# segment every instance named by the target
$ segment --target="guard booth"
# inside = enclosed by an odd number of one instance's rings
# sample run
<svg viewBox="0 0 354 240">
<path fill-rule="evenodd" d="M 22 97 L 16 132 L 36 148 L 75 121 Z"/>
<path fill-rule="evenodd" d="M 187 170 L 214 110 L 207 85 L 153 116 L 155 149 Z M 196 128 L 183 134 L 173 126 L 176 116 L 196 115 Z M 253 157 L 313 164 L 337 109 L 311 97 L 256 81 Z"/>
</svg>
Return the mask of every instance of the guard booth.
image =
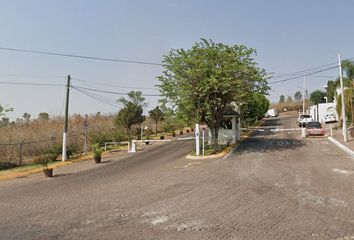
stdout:
<svg viewBox="0 0 354 240">
<path fill-rule="evenodd" d="M 231 143 L 233 144 L 239 141 L 240 141 L 241 126 L 240 117 L 239 111 L 236 110 L 238 109 L 230 108 L 224 113 L 224 122 L 220 128 L 218 133 L 219 137 L 219 144 L 226 144 Z M 208 144 L 211 144 L 211 132 L 209 128 L 208 129 Z"/>
</svg>

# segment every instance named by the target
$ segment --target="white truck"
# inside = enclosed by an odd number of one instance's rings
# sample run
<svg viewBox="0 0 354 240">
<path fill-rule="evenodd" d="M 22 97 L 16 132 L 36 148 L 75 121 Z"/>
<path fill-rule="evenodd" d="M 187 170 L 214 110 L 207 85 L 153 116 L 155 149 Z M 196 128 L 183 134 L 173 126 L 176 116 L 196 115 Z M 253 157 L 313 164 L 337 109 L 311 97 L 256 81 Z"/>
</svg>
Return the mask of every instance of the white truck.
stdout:
<svg viewBox="0 0 354 240">
<path fill-rule="evenodd" d="M 307 114 L 300 114 L 298 118 L 297 119 L 297 125 L 300 127 L 306 127 L 306 126 L 309 122 L 313 122 L 313 117 L 312 119 L 311 115 Z"/>
<path fill-rule="evenodd" d="M 275 109 L 268 109 L 267 114 L 266 112 L 265 117 L 278 117 L 278 111 Z"/>
</svg>

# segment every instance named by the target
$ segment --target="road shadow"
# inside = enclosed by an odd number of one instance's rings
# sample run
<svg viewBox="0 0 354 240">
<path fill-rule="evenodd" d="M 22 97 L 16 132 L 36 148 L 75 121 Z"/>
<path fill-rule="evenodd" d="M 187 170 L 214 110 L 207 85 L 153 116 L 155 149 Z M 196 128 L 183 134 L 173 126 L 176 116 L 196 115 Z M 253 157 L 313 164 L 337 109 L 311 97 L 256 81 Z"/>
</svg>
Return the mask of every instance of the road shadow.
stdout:
<svg viewBox="0 0 354 240">
<path fill-rule="evenodd" d="M 304 146 L 305 145 L 305 141 L 304 140 L 300 140 L 288 138 L 282 138 L 276 139 L 264 138 L 261 137 L 257 138 L 252 138 L 248 139 L 241 143 L 239 147 L 233 151 L 235 154 L 239 154 L 259 152 L 260 153 L 273 152 L 286 151 L 292 149 L 300 148 Z"/>
<path fill-rule="evenodd" d="M 72 173 L 68 173 L 56 174 L 54 172 L 53 177 L 54 178 L 61 177 L 73 175 Z"/>
<path fill-rule="evenodd" d="M 282 123 L 281 123 L 279 118 L 265 118 L 263 119 L 264 121 L 261 126 L 262 127 L 269 127 L 282 125 Z"/>
</svg>

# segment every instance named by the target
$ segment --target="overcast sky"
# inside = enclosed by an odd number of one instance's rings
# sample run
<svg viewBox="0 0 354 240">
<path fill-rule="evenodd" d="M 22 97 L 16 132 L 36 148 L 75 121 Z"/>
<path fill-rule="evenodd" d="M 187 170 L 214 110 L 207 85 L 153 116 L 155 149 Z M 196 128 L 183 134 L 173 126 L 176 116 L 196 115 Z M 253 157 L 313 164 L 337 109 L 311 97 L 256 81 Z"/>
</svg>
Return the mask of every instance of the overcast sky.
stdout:
<svg viewBox="0 0 354 240">
<path fill-rule="evenodd" d="M 229 44 L 242 44 L 257 49 L 258 54 L 256 61 L 269 72 L 289 73 L 337 61 L 337 54 L 341 53 L 344 58 L 354 57 L 354 33 L 352 29 L 354 1 L 306 0 L 289 1 L 279 0 L 219 1 L 197 0 L 139 0 L 114 1 L 62 0 L 58 1 L 28 0 L 0 0 L 0 47 L 17 48 L 143 61 L 161 62 L 163 55 L 167 54 L 171 48 L 189 48 L 202 37 Z M 54 83 L 65 84 L 67 74 L 75 78 L 129 87 L 133 90 L 142 89 L 143 93 L 157 93 L 157 89 L 152 89 L 157 83 L 156 76 L 160 75 L 162 70 L 159 66 L 142 65 L 69 58 L 21 53 L 0 50 L 0 81 Z M 14 112 L 8 115 L 13 119 L 27 112 L 36 117 L 39 112 L 47 112 L 51 115 L 62 115 L 64 111 L 64 87 L 20 86 L 0 84 L 0 104 L 14 106 Z M 96 101 L 72 89 L 70 105 L 70 113 L 116 113 L 118 108 Z M 273 101 L 278 100 L 281 94 L 293 96 L 294 92 L 301 89 L 303 78 L 275 85 L 268 98 Z M 322 89 L 327 80 L 337 77 L 338 73 L 337 69 L 322 73 L 317 77 L 307 77 L 307 86 L 310 92 L 316 89 Z M 99 86 L 73 80 L 75 85 L 122 92 L 128 92 L 129 88 Z M 157 97 L 148 97 L 149 109 L 157 104 Z M 102 94 L 114 100 L 120 96 Z"/>
</svg>

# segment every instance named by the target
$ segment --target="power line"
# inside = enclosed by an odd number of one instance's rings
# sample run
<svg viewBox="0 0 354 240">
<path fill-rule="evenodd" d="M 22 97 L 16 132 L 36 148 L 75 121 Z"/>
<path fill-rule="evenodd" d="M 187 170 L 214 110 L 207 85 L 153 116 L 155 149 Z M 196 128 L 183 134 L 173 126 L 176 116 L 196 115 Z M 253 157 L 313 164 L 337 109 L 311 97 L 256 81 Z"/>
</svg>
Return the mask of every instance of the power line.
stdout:
<svg viewBox="0 0 354 240">
<path fill-rule="evenodd" d="M 35 83 L 19 82 L 10 82 L 0 81 L 0 84 L 11 85 L 19 85 L 36 86 L 61 86 L 61 87 L 66 85 L 61 84 L 57 84 L 43 83 Z"/>
<path fill-rule="evenodd" d="M 94 96 L 94 95 L 87 92 L 79 89 L 73 86 L 72 87 L 72 88 L 81 93 L 89 97 L 101 102 L 105 103 L 114 107 L 118 107 L 120 106 L 116 103 L 113 103 L 109 101 L 103 100 L 105 99 L 101 99 L 98 97 Z"/>
<path fill-rule="evenodd" d="M 306 76 L 310 76 L 314 74 L 326 71 L 333 69 L 338 68 L 338 66 L 333 66 L 335 67 L 332 67 L 324 69 L 310 73 L 305 74 L 298 76 L 285 79 L 281 80 L 275 81 L 268 83 L 269 85 L 272 84 L 283 82 L 284 82 L 300 78 Z"/>
<path fill-rule="evenodd" d="M 140 89 L 155 90 L 159 88 L 155 87 L 137 87 L 129 86 L 115 85 L 104 83 L 92 81 L 80 79 L 78 78 L 71 78 L 77 81 L 83 82 L 90 83 L 98 85 L 113 87 L 129 89 L 136 89 L 138 90 Z"/>
<path fill-rule="evenodd" d="M 118 95 L 128 95 L 128 93 L 118 92 L 109 91 L 96 89 L 83 87 L 77 86 L 73 86 L 73 87 L 86 90 L 98 92 L 105 93 L 113 94 Z M 156 94 L 142 94 L 142 96 L 160 96 L 162 95 Z"/>
<path fill-rule="evenodd" d="M 37 78 L 66 78 L 66 76 L 52 75 L 44 75 L 28 74 L 10 74 L 0 73 L 0 76 L 15 77 L 20 77 Z"/>
<path fill-rule="evenodd" d="M 130 60 L 120 59 L 110 58 L 96 57 L 84 55 L 79 55 L 63 53 L 53 52 L 40 51 L 23 49 L 15 48 L 0 47 L 0 50 L 11 51 L 29 53 L 57 56 L 66 57 L 76 58 L 87 59 L 104 61 L 117 62 L 129 63 L 138 64 L 149 65 L 158 66 L 162 66 L 164 65 L 160 63 L 141 61 Z"/>
<path fill-rule="evenodd" d="M 273 79 L 276 78 L 280 78 L 282 76 L 296 76 L 303 77 L 303 73 L 301 76 L 301 74 L 285 73 L 281 73 L 273 72 L 270 74 L 279 74 L 279 76 L 274 76 L 270 77 Z M 334 77 L 332 76 L 316 75 L 315 75 L 311 75 L 312 77 L 323 78 L 330 79 Z"/>
</svg>

